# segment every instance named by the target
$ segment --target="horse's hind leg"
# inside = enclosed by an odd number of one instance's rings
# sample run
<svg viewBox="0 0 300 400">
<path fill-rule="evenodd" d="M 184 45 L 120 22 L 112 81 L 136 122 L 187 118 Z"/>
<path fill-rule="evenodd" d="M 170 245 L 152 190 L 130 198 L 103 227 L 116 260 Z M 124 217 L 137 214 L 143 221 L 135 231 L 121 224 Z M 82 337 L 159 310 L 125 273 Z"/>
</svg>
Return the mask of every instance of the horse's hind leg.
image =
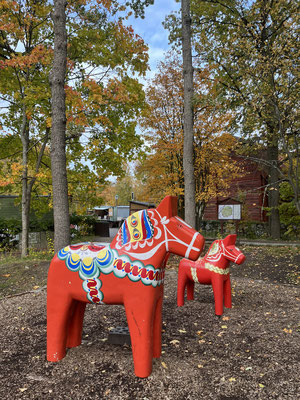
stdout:
<svg viewBox="0 0 300 400">
<path fill-rule="evenodd" d="M 230 278 L 228 275 L 228 280 L 227 278 L 224 282 L 224 306 L 227 308 L 232 308 L 232 300 L 231 285 Z"/>
<path fill-rule="evenodd" d="M 194 300 L 194 281 L 188 280 L 187 281 L 187 300 Z"/>
<path fill-rule="evenodd" d="M 82 337 L 82 333 L 84 314 L 85 313 L 86 303 L 79 301 L 74 300 L 72 307 L 72 314 L 68 330 L 68 333 L 66 347 L 69 348 L 75 347 L 80 345 L 81 343 Z"/>
<path fill-rule="evenodd" d="M 163 291 L 162 289 L 162 294 L 160 298 L 158 299 L 155 310 L 153 326 L 153 357 L 158 359 L 161 355 L 161 346 L 162 326 L 162 311 L 163 295 Z"/>
</svg>

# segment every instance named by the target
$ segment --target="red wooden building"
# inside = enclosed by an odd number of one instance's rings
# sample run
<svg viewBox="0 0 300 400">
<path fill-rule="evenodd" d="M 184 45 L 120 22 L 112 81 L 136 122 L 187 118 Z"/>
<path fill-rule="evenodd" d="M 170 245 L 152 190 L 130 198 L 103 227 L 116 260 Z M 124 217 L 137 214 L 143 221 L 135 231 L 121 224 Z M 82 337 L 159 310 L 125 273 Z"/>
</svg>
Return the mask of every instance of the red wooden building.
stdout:
<svg viewBox="0 0 300 400">
<path fill-rule="evenodd" d="M 230 203 L 229 199 L 233 199 L 241 203 L 242 209 L 241 219 L 245 221 L 262 222 L 266 222 L 267 218 L 266 213 L 263 209 L 263 207 L 267 206 L 267 197 L 264 193 L 267 182 L 267 174 L 257 163 L 247 160 L 240 161 L 238 157 L 233 157 L 235 161 L 238 161 L 243 166 L 244 174 L 240 177 L 232 181 L 226 197 L 220 197 L 210 200 L 206 206 L 203 219 L 205 221 L 214 220 L 218 220 L 218 209 L 220 204 Z"/>
</svg>

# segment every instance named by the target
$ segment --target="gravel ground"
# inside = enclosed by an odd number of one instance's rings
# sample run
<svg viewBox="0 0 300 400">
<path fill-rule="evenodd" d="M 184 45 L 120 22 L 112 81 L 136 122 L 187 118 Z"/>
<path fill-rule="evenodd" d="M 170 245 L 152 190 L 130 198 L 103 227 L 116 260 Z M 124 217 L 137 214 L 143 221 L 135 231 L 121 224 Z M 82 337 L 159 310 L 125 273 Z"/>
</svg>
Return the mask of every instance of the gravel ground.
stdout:
<svg viewBox="0 0 300 400">
<path fill-rule="evenodd" d="M 7 399 L 150 399 L 206 399 L 229 400 L 276 399 L 299 399 L 300 343 L 300 318 L 299 255 L 297 251 L 281 250 L 271 251 L 244 248 L 244 252 L 247 256 L 247 261 L 244 265 L 232 268 L 233 309 L 225 309 L 223 317 L 219 318 L 214 315 L 214 302 L 211 286 L 195 285 L 195 299 L 178 308 L 176 304 L 177 267 L 178 259 L 170 259 L 165 281 L 165 295 L 163 311 L 163 353 L 160 359 L 154 360 L 152 375 L 142 380 L 134 375 L 131 348 L 127 345 L 120 346 L 108 343 L 110 329 L 127 325 L 123 306 L 101 306 L 89 305 L 86 312 L 82 345 L 69 351 L 64 359 L 57 363 L 46 362 L 46 291 L 39 282 L 44 282 L 48 266 L 45 262 L 18 266 L 25 269 L 30 279 L 22 286 L 22 290 L 36 288 L 33 292 L 17 295 L 7 283 L 0 302 L 0 380 L 0 399 Z M 0 272 L 2 280 L 8 280 L 13 267 L 2 265 Z"/>
</svg>

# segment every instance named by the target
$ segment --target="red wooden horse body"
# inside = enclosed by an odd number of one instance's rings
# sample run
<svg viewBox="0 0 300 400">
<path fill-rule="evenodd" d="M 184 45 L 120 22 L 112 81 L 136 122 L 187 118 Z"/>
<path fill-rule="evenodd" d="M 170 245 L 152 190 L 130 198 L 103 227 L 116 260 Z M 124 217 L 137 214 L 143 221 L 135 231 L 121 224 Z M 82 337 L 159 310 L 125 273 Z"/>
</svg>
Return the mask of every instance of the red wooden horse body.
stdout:
<svg viewBox="0 0 300 400">
<path fill-rule="evenodd" d="M 194 283 L 208 284 L 212 285 L 215 301 L 215 315 L 223 315 L 223 301 L 226 308 L 232 308 L 230 275 L 229 272 L 229 263 L 233 262 L 237 264 L 242 264 L 245 259 L 244 255 L 235 245 L 236 239 L 236 235 L 229 235 L 223 240 L 217 240 L 212 243 L 206 255 L 195 262 L 185 259 L 180 260 L 178 275 L 177 300 L 177 305 L 180 306 L 184 305 L 184 296 L 186 286 L 187 288 L 187 300 L 194 300 Z"/>
<path fill-rule="evenodd" d="M 101 247 L 90 244 L 64 247 L 53 259 L 49 267 L 47 293 L 47 360 L 58 361 L 66 355 L 66 349 L 80 345 L 81 341 L 84 312 L 87 303 L 106 304 L 124 304 L 131 338 L 135 374 L 140 377 L 147 377 L 152 371 L 152 357 L 159 358 L 161 353 L 161 318 L 165 260 L 170 252 L 195 260 L 199 257 L 204 245 L 204 238 L 177 216 L 177 198 L 168 196 L 154 209 L 140 211 L 129 216 L 110 245 Z"/>
</svg>

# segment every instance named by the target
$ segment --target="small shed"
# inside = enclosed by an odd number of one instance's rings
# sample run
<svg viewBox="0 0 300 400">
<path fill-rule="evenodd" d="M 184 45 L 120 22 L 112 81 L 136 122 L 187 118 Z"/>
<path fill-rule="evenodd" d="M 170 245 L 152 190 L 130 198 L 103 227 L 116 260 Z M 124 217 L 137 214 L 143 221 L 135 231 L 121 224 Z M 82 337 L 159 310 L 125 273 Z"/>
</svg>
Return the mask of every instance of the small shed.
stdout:
<svg viewBox="0 0 300 400">
<path fill-rule="evenodd" d="M 129 206 L 114 206 L 113 209 L 113 220 L 116 221 L 121 221 L 121 222 L 127 218 L 129 216 L 130 208 Z"/>
<path fill-rule="evenodd" d="M 129 202 L 130 206 L 129 206 L 130 208 L 129 215 L 133 214 L 135 212 L 146 209 L 154 208 L 156 207 L 155 204 L 147 202 L 144 202 L 136 201 L 133 200 Z"/>
<path fill-rule="evenodd" d="M 93 210 L 94 215 L 96 215 L 99 222 L 109 222 L 110 227 L 119 227 L 122 223 L 129 215 L 129 206 L 111 206 L 107 205 L 109 206 L 105 206 L 95 207 Z"/>
<path fill-rule="evenodd" d="M 99 207 L 94 207 L 94 209 L 92 211 L 95 215 L 101 219 L 108 219 L 110 214 L 110 206 L 101 206 Z"/>
</svg>

